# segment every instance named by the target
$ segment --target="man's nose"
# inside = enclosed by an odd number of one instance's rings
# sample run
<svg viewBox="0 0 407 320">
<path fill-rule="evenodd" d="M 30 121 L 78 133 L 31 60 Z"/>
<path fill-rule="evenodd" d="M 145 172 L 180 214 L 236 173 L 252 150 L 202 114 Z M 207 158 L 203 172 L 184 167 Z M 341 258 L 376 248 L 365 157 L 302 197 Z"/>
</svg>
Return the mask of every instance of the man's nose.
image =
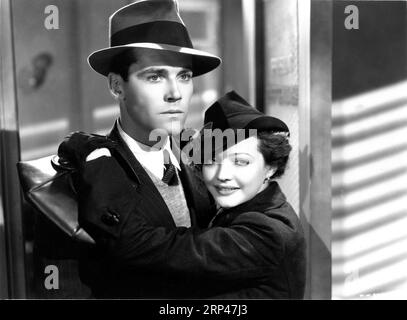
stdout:
<svg viewBox="0 0 407 320">
<path fill-rule="evenodd" d="M 166 102 L 175 102 L 181 99 L 182 97 L 181 91 L 179 90 L 178 83 L 176 79 L 169 79 L 167 83 L 167 91 L 164 98 Z"/>
</svg>

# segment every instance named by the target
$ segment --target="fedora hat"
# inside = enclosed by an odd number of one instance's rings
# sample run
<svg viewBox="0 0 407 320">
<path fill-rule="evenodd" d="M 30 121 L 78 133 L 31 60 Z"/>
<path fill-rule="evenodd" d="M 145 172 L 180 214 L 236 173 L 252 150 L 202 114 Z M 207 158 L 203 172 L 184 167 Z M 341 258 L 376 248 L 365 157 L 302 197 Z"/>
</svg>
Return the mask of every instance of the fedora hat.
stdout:
<svg viewBox="0 0 407 320">
<path fill-rule="evenodd" d="M 221 62 L 220 58 L 206 52 L 194 49 L 187 30 L 179 14 L 178 5 L 177 0 L 141 0 L 123 7 L 112 14 L 109 19 L 109 29 L 110 47 L 93 52 L 88 58 L 89 65 L 97 72 L 105 76 L 110 72 L 111 63 L 115 56 L 128 50 L 134 50 L 148 53 L 151 50 L 156 50 L 168 54 L 183 55 L 191 59 L 193 76 L 198 76 L 208 72 L 218 67 Z"/>
</svg>

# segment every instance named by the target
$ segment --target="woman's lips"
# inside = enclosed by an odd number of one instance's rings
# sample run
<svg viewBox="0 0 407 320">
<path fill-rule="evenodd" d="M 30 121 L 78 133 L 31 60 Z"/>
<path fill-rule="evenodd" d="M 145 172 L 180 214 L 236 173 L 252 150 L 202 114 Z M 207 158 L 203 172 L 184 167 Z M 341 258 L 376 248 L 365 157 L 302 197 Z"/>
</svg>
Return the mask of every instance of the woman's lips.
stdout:
<svg viewBox="0 0 407 320">
<path fill-rule="evenodd" d="M 233 193 L 239 189 L 240 188 L 228 186 L 215 186 L 216 191 L 221 195 L 229 195 Z"/>
</svg>

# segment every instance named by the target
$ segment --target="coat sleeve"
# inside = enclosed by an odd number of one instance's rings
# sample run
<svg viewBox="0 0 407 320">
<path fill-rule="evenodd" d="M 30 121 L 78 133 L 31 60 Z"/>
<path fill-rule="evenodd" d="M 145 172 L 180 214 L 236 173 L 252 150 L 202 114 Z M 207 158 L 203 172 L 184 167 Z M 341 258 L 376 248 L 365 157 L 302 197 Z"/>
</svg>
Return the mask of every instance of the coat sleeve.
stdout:
<svg viewBox="0 0 407 320">
<path fill-rule="evenodd" d="M 278 265 L 283 255 L 283 241 L 277 225 L 273 224 L 270 218 L 261 213 L 253 212 L 244 213 L 237 217 L 229 227 L 216 227 L 204 230 L 182 227 L 171 229 L 149 226 L 134 202 L 128 200 L 136 190 L 128 181 L 120 167 L 114 159 L 104 157 L 93 161 L 86 165 L 80 179 L 79 194 L 79 216 L 90 234 L 98 241 L 103 244 L 106 253 L 111 261 L 124 270 L 147 268 L 151 270 L 164 270 L 168 273 L 182 274 L 188 276 L 202 276 L 220 278 L 226 280 L 260 278 Z M 95 222 L 113 213 L 119 220 L 126 216 L 126 221 L 119 221 L 119 226 L 106 224 L 103 228 L 103 232 L 98 232 L 100 224 Z M 109 228 L 115 229 L 110 234 Z"/>
</svg>

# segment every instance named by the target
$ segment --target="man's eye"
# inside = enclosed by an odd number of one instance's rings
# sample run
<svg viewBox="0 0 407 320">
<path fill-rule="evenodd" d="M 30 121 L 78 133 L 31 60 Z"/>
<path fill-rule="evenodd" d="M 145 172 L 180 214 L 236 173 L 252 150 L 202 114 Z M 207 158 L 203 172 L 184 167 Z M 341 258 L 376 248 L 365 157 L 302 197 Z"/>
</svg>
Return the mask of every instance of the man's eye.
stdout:
<svg viewBox="0 0 407 320">
<path fill-rule="evenodd" d="M 158 75 L 149 75 L 148 77 L 147 75 L 147 80 L 152 82 L 156 82 L 160 80 L 160 76 Z"/>
<path fill-rule="evenodd" d="M 192 78 L 192 74 L 188 73 L 185 73 L 180 75 L 180 79 L 184 81 L 188 81 Z"/>
</svg>

